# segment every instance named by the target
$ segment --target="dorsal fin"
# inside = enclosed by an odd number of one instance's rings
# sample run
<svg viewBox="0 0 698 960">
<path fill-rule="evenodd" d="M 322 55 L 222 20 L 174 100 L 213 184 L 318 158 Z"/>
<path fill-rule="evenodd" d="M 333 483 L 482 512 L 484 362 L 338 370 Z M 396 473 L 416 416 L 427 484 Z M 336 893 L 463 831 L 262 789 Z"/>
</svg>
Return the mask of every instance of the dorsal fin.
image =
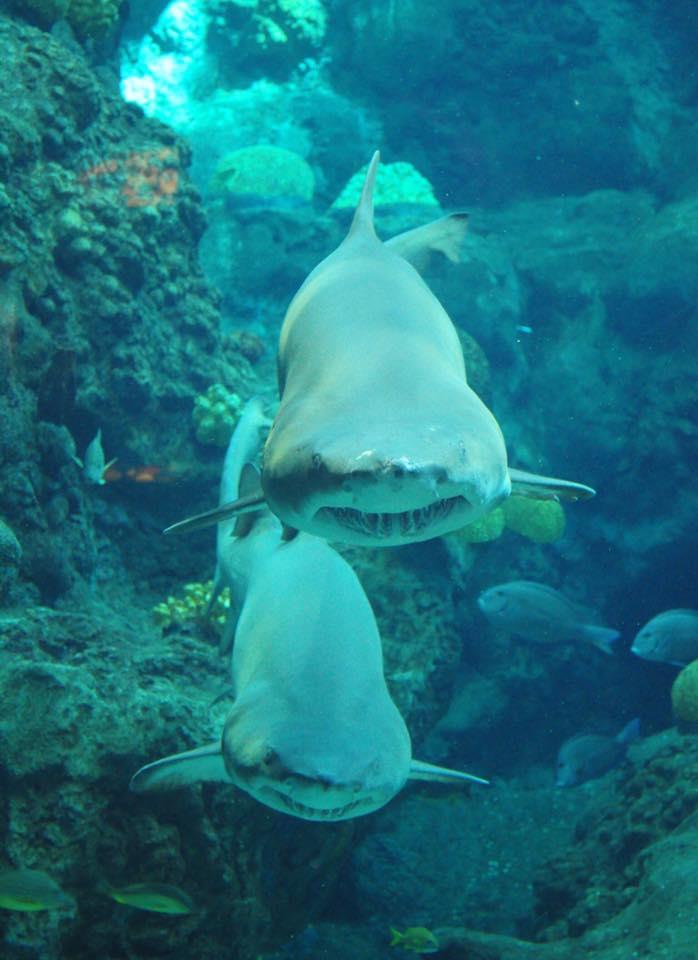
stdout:
<svg viewBox="0 0 698 960">
<path fill-rule="evenodd" d="M 240 476 L 239 485 L 239 495 L 241 499 L 251 495 L 260 490 L 261 484 L 260 471 L 251 463 L 248 462 L 243 465 Z M 244 513 L 237 518 L 233 532 L 233 536 L 240 538 L 248 535 L 255 523 L 261 511 L 258 510 L 253 512 Z"/>
<path fill-rule="evenodd" d="M 361 196 L 354 215 L 348 236 L 352 237 L 359 233 L 364 233 L 368 232 L 371 236 L 375 236 L 373 217 L 373 196 L 376 177 L 380 159 L 380 153 L 377 149 L 371 159 L 363 186 Z"/>
</svg>

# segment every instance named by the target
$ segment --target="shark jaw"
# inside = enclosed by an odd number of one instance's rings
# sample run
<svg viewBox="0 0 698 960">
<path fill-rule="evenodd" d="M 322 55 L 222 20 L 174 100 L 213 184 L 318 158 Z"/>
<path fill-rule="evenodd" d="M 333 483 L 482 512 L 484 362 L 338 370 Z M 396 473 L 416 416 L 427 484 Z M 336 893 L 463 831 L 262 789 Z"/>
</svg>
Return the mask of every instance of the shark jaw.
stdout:
<svg viewBox="0 0 698 960">
<path fill-rule="evenodd" d="M 350 474 L 334 483 L 334 489 L 327 487 L 313 491 L 295 502 L 286 499 L 283 483 L 265 485 L 265 493 L 272 509 L 287 527 L 304 530 L 330 541 L 340 541 L 362 546 L 396 546 L 428 540 L 461 529 L 490 511 L 509 495 L 511 486 L 505 467 L 501 478 L 477 478 L 465 482 L 437 481 L 427 472 L 388 478 L 378 475 Z"/>
<path fill-rule="evenodd" d="M 284 769 L 276 756 L 270 755 L 259 764 L 251 767 L 236 763 L 229 754 L 224 754 L 226 769 L 231 781 L 255 799 L 274 810 L 307 820 L 326 822 L 332 822 L 355 818 L 373 812 L 388 803 L 403 786 L 405 778 L 398 784 L 377 786 L 371 789 L 359 783 L 338 783 L 324 778 L 307 776 Z"/>
</svg>

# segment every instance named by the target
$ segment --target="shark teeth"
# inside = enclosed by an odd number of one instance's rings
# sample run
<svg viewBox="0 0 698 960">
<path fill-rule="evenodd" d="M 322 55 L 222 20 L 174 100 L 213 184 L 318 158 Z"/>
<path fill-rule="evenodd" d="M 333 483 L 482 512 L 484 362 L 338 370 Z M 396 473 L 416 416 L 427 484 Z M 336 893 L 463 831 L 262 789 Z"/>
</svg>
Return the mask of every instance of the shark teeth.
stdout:
<svg viewBox="0 0 698 960">
<path fill-rule="evenodd" d="M 382 539 L 398 535 L 409 537 L 421 532 L 446 518 L 463 498 L 458 496 L 435 501 L 423 508 L 395 513 L 386 512 L 370 513 L 349 507 L 324 507 L 317 513 L 319 518 L 331 518 L 341 527 Z"/>
<path fill-rule="evenodd" d="M 359 806 L 365 803 L 365 799 L 352 801 L 342 806 L 334 808 L 319 808 L 309 806 L 277 790 L 272 791 L 283 805 L 290 812 L 306 819 L 321 820 L 336 820 L 344 818 Z"/>
</svg>

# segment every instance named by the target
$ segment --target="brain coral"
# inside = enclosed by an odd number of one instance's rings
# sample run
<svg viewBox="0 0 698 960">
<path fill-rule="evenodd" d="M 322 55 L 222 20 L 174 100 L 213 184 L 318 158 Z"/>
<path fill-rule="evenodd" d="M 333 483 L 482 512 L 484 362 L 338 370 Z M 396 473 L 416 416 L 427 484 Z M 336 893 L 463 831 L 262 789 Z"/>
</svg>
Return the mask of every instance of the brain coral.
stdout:
<svg viewBox="0 0 698 960">
<path fill-rule="evenodd" d="M 682 669 L 674 681 L 671 691 L 671 698 L 673 710 L 677 721 L 693 726 L 698 724 L 698 660 L 695 660 Z"/>
<path fill-rule="evenodd" d="M 439 205 L 430 182 L 409 162 L 396 162 L 391 164 L 381 164 L 378 170 L 374 194 L 374 202 L 376 206 L 396 204 L 420 204 L 438 208 Z M 368 167 L 368 164 L 351 177 L 331 207 L 336 210 L 353 208 L 357 205 Z"/>
<path fill-rule="evenodd" d="M 289 198 L 308 202 L 312 199 L 315 183 L 313 171 L 302 157 L 287 149 L 269 145 L 258 145 L 241 148 L 225 154 L 218 163 L 214 178 L 215 185 L 235 195 L 246 197 Z"/>
<path fill-rule="evenodd" d="M 505 525 L 504 513 L 501 507 L 497 507 L 474 522 L 454 532 L 451 536 L 455 536 L 468 543 L 480 543 L 487 542 L 500 538 Z"/>
<path fill-rule="evenodd" d="M 505 526 L 537 543 L 551 543 L 561 538 L 565 529 L 565 516 L 563 506 L 556 500 L 536 500 L 520 496 L 511 496 L 502 504 Z"/>
</svg>

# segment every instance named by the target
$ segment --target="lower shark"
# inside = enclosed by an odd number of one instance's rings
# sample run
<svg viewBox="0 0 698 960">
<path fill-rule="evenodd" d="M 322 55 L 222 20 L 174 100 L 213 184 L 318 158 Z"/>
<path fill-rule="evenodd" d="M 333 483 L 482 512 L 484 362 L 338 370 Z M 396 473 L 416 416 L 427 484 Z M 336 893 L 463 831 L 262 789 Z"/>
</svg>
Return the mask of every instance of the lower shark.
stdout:
<svg viewBox="0 0 698 960">
<path fill-rule="evenodd" d="M 309 274 L 290 304 L 281 329 L 278 354 L 280 405 L 264 449 L 260 490 L 168 528 L 168 532 L 205 526 L 265 503 L 285 525 L 287 537 L 297 530 L 358 545 L 391 546 L 429 539 L 466 526 L 494 508 L 512 492 L 536 498 L 586 499 L 595 491 L 584 484 L 526 473 L 509 468 L 504 439 L 495 417 L 468 384 L 460 339 L 448 314 L 415 269 L 433 249 L 456 261 L 468 218 L 463 214 L 448 216 L 382 243 L 374 231 L 372 197 L 380 155 L 374 154 L 351 226 L 345 240 Z"/>
<path fill-rule="evenodd" d="M 381 642 L 374 614 L 356 575 L 346 561 L 324 541 L 304 532 L 285 542 L 280 522 L 266 508 L 241 517 L 218 543 L 217 583 L 229 585 L 240 612 L 235 623 L 232 656 L 233 705 L 217 742 L 148 764 L 134 775 L 130 788 L 137 792 L 169 788 L 203 781 L 222 781 L 237 786 L 267 806 L 307 820 L 334 821 L 365 815 L 387 804 L 410 779 L 488 783 L 477 776 L 413 760 L 410 739 L 405 723 L 388 692 L 383 673 Z M 237 474 L 241 463 L 252 454 L 260 416 L 258 407 L 246 407 L 226 456 L 221 494 L 244 494 L 246 469 Z"/>
</svg>

